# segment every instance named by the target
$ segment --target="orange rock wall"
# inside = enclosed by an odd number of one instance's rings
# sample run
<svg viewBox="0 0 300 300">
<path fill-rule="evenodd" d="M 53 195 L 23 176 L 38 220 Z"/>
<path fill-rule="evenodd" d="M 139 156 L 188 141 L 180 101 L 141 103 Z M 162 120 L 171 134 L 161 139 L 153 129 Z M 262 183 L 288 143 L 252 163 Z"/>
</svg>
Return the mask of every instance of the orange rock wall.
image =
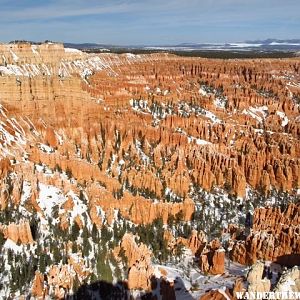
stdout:
<svg viewBox="0 0 300 300">
<path fill-rule="evenodd" d="M 299 204 L 290 204 L 285 211 L 281 211 L 280 208 L 260 208 L 255 211 L 253 222 L 253 230 L 244 241 L 237 242 L 233 248 L 232 253 L 232 259 L 243 264 L 252 264 L 260 259 L 278 262 L 283 264 L 290 265 L 291 263 L 296 264 L 299 259 L 297 256 L 300 252 L 300 240 L 299 235 L 300 225 L 300 205 Z"/>
</svg>

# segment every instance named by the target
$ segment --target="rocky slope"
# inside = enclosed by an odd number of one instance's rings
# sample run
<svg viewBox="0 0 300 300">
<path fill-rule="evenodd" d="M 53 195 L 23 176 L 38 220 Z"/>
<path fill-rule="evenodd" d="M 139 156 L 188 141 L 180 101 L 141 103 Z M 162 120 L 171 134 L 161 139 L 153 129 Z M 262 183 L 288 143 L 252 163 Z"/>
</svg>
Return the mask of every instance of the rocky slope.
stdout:
<svg viewBox="0 0 300 300">
<path fill-rule="evenodd" d="M 277 262 L 284 265 L 291 266 L 300 264 L 299 254 L 300 252 L 300 203 L 296 204 L 290 204 L 283 212 L 279 207 L 271 208 L 260 208 L 255 211 L 253 221 L 253 228 L 245 240 L 240 240 L 236 242 L 232 250 L 232 259 L 241 263 L 250 265 L 254 263 L 259 259 Z"/>
<path fill-rule="evenodd" d="M 29 45 L 21 44 L 0 45 L 0 186 L 0 246 L 1 256 L 0 295 L 4 297 L 26 295 L 62 298 L 78 291 L 85 293 L 81 288 L 99 281 L 115 283 L 121 279 L 130 290 L 158 291 L 159 287 L 167 295 L 173 295 L 171 286 L 175 287 L 180 283 L 157 271 L 156 266 L 184 256 L 188 248 L 196 259 L 196 263 L 205 274 L 226 274 L 225 261 L 229 245 L 233 244 L 232 255 L 235 261 L 245 264 L 252 264 L 258 259 L 277 261 L 286 255 L 299 254 L 299 206 L 293 203 L 284 211 L 277 207 L 298 201 L 300 185 L 300 59 L 264 60 L 214 60 L 180 57 L 168 54 L 133 55 L 129 54 L 88 54 L 56 44 Z M 245 224 L 245 217 L 257 207 L 272 206 L 255 210 L 252 232 L 244 239 L 240 233 Z M 212 241 L 231 224 L 236 224 L 232 233 L 228 231 L 231 240 Z M 124 285 L 112 288 L 115 293 L 126 294 Z"/>
</svg>

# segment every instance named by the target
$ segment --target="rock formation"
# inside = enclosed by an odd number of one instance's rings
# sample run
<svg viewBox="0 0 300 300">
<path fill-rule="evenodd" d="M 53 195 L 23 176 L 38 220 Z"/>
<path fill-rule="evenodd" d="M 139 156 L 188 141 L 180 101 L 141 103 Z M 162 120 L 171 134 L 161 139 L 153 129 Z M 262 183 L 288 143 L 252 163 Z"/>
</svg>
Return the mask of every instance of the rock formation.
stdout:
<svg viewBox="0 0 300 300">
<path fill-rule="evenodd" d="M 299 62 L 298 58 L 253 60 L 221 60 L 184 57 L 162 53 L 134 55 L 105 53 L 95 54 L 64 48 L 62 44 L 45 43 L 40 45 L 26 43 L 0 44 L 0 190 L 1 232 L 4 236 L 3 257 L 8 257 L 8 246 L 15 246 L 16 251 L 27 247 L 26 258 L 32 257 L 39 273 L 31 272 L 34 293 L 40 297 L 43 293 L 60 298 L 65 296 L 67 290 L 73 288 L 76 275 L 83 279 L 96 272 L 95 259 L 89 254 L 103 251 L 103 259 L 108 266 L 108 258 L 115 247 L 123 248 L 129 264 L 128 283 L 130 288 L 150 290 L 152 273 L 150 245 L 136 242 L 133 234 L 125 234 L 161 220 L 170 249 L 183 245 L 199 258 L 202 271 L 212 274 L 224 274 L 225 252 L 216 240 L 208 244 L 202 223 L 220 208 L 231 207 L 234 198 L 244 205 L 250 191 L 254 191 L 263 197 L 270 198 L 274 190 L 295 198 L 300 187 L 300 121 Z M 274 208 L 259 209 L 255 212 L 252 231 L 245 240 L 233 229 L 229 231 L 234 242 L 231 258 L 244 264 L 251 264 L 261 258 L 288 264 L 299 255 L 299 204 L 292 204 L 285 210 Z M 64 260 L 57 255 L 44 256 L 55 248 L 65 249 L 72 239 L 72 255 L 84 255 L 79 264 L 66 250 Z M 181 229 L 192 224 L 199 230 L 182 235 Z M 49 261 L 48 269 L 41 268 L 41 258 Z M 9 261 L 16 269 L 15 259 Z M 110 237 L 103 246 L 104 236 Z M 6 243 L 6 238 L 18 245 Z M 227 194 L 228 202 L 221 196 Z"/>
<path fill-rule="evenodd" d="M 249 284 L 248 288 L 248 292 L 269 292 L 271 288 L 271 282 L 267 278 L 263 278 L 264 269 L 265 267 L 264 263 L 260 262 L 258 262 L 252 266 L 247 275 L 247 281 Z"/>
<path fill-rule="evenodd" d="M 44 285 L 44 275 L 36 271 L 35 274 L 34 281 L 33 279 L 32 291 L 32 295 L 38 299 L 44 299 L 46 293 Z"/>
<path fill-rule="evenodd" d="M 291 269 L 284 271 L 280 277 L 273 291 L 276 292 L 282 292 L 280 293 L 287 292 L 299 292 L 300 288 L 300 270 L 299 266 L 296 266 Z"/>
<path fill-rule="evenodd" d="M 300 240 L 299 235 L 300 225 L 300 205 L 299 204 L 289 204 L 285 210 L 281 210 L 280 208 L 260 208 L 255 210 L 253 221 L 253 228 L 251 232 L 247 237 L 245 241 L 237 241 L 234 246 L 232 252 L 232 259 L 243 264 L 253 264 L 259 259 L 274 261 L 287 266 L 292 266 L 300 263 L 298 256 L 300 249 Z"/>
<path fill-rule="evenodd" d="M 231 300 L 236 298 L 233 298 L 228 289 L 229 288 L 220 288 L 216 290 L 212 290 L 206 293 L 198 299 L 201 300 Z"/>
<path fill-rule="evenodd" d="M 17 243 L 19 242 L 23 244 L 29 244 L 33 242 L 32 232 L 29 223 L 30 222 L 24 221 L 18 224 L 12 223 L 11 222 L 8 226 L 0 224 L 0 231 L 2 231 L 5 239 L 9 239 Z"/>
<path fill-rule="evenodd" d="M 241 197 L 245 196 L 246 183 L 255 188 L 261 188 L 265 194 L 269 192 L 270 186 L 287 191 L 300 185 L 299 168 L 299 123 L 297 119 L 299 109 L 293 99 L 297 96 L 297 92 L 280 73 L 283 68 L 291 74 L 298 62 L 292 60 L 288 62 L 272 60 L 259 62 L 245 61 L 237 69 L 234 62 L 228 60 L 221 68 L 218 61 L 189 58 L 180 58 L 170 55 L 148 55 L 132 56 L 107 54 L 90 56 L 79 51 L 69 52 L 60 45 L 47 44 L 36 46 L 25 44 L 3 46 L 0 53 L 7 66 L 2 68 L 0 99 L 13 115 L 22 115 L 28 117 L 33 121 L 37 121 L 36 116 L 42 114 L 48 125 L 46 131 L 40 123 L 40 130 L 45 130 L 45 141 L 56 147 L 56 135 L 49 136 L 51 126 L 57 127 L 90 128 L 87 132 L 81 132 L 81 139 L 89 141 L 89 156 L 99 160 L 99 149 L 105 153 L 111 152 L 119 131 L 118 158 L 110 168 L 114 178 L 116 165 L 122 158 L 120 154 L 128 148 L 132 141 L 140 139 L 137 134 L 145 138 L 143 153 L 152 153 L 149 162 L 153 160 L 154 166 L 143 173 L 125 164 L 120 177 L 121 184 L 127 183 L 130 188 L 139 190 L 143 188 L 149 193 L 160 197 L 165 194 L 161 180 L 157 178 L 156 171 L 166 155 L 171 155 L 172 159 L 164 165 L 162 176 L 168 188 L 180 197 L 187 196 L 190 183 L 197 184 L 209 191 L 214 185 L 225 186 L 232 193 Z M 99 145 L 92 132 L 98 132 L 96 121 L 101 114 L 100 124 L 105 136 L 113 144 Z M 170 175 L 178 158 L 178 153 L 170 148 L 180 146 L 181 157 L 187 157 L 186 162 L 177 162 L 174 174 Z M 80 140 L 78 134 L 74 130 L 68 133 L 68 140 Z M 122 122 L 123 108 L 131 122 L 125 126 Z M 131 148 L 131 155 L 141 156 L 141 152 Z M 66 145 L 62 145 L 55 154 L 64 153 Z M 119 109 L 119 116 L 115 118 L 112 112 Z M 12 65 L 21 68 L 19 72 L 13 71 Z M 294 98 L 286 96 L 288 89 L 293 94 Z M 32 64 L 27 69 L 22 65 L 26 62 Z M 232 118 L 226 119 L 226 113 L 233 113 Z M 286 134 L 293 136 L 293 142 L 288 140 Z M 243 75 L 243 70 L 247 70 L 251 76 Z M 151 146 L 157 140 L 161 142 L 155 147 Z M 143 125 L 144 132 L 140 131 L 140 121 Z M 179 97 L 186 100 L 182 102 L 175 100 Z M 111 121 L 115 124 L 115 128 L 110 128 Z M 161 126 L 151 126 L 157 121 Z M 113 79 L 112 75 L 117 76 L 118 80 Z M 104 164 L 109 160 L 104 157 Z"/>
<path fill-rule="evenodd" d="M 194 255 L 195 254 L 197 256 L 202 253 L 203 250 L 206 245 L 207 241 L 207 237 L 206 237 L 204 232 L 202 231 L 199 232 L 199 234 L 196 230 L 192 230 L 192 232 L 189 238 L 187 243 L 187 247 L 191 249 Z"/>
<path fill-rule="evenodd" d="M 210 243 L 202 252 L 200 256 L 200 263 L 199 261 L 201 271 L 205 273 L 208 273 L 214 275 L 219 274 L 223 274 L 225 271 L 225 249 L 222 248 L 219 241 L 218 240 L 214 240 L 210 242 Z"/>
<path fill-rule="evenodd" d="M 125 234 L 122 240 L 121 245 L 121 249 L 124 249 L 128 262 L 129 271 L 128 272 L 128 285 L 129 289 L 141 289 L 147 291 L 151 289 L 151 279 L 153 275 L 154 270 L 151 264 L 151 258 L 152 254 L 147 247 L 143 244 L 138 246 L 134 240 L 134 236 L 129 234 Z"/>
</svg>

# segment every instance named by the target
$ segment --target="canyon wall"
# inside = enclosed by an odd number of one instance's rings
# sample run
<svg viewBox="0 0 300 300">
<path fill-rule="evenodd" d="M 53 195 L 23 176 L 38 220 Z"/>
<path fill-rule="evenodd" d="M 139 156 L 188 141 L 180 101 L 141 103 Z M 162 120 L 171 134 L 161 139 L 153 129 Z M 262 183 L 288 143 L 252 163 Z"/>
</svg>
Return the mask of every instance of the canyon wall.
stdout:
<svg viewBox="0 0 300 300">
<path fill-rule="evenodd" d="M 228 210 L 237 214 L 228 218 L 234 219 L 246 207 L 264 206 L 271 198 L 274 207 L 256 209 L 252 229 L 245 239 L 231 236 L 234 244 L 231 255 L 234 260 L 243 264 L 252 264 L 260 258 L 287 264 L 299 257 L 299 204 L 290 204 L 287 209 L 275 208 L 287 204 L 287 199 L 299 197 L 300 178 L 300 59 L 223 60 L 183 57 L 162 53 L 134 55 L 105 53 L 90 54 L 51 43 L 36 45 L 18 43 L 0 46 L 0 187 L 0 232 L 3 243 L 3 258 L 6 264 L 11 251 L 23 251 L 28 258 L 37 259 L 31 271 L 34 294 L 41 296 L 50 294 L 62 299 L 76 283 L 81 285 L 88 276 L 97 274 L 92 280 L 117 280 L 110 274 L 98 274 L 99 269 L 109 269 L 112 264 L 111 252 L 117 247 L 122 247 L 129 261 L 127 279 L 130 288 L 150 290 L 153 271 L 150 247 L 155 254 L 153 243 L 144 231 L 149 228 L 157 235 L 156 228 L 148 227 L 155 223 L 165 229 L 159 237 L 160 247 L 174 255 L 182 245 L 199 258 L 201 271 L 212 274 L 225 274 L 225 251 L 217 241 L 210 241 L 204 232 L 230 222 L 225 215 L 215 212 Z M 17 269 L 10 277 L 12 288 L 16 290 L 13 282 L 20 282 Z M 165 279 L 160 283 L 168 292 L 171 283 Z M 126 263 L 119 261 L 112 269 L 125 268 Z M 134 236 L 138 231 L 143 238 L 140 243 Z M 10 261 L 14 269 L 18 267 L 17 259 Z M 55 249 L 59 246 L 65 256 L 61 257 Z M 43 267 L 46 259 L 52 264 Z M 193 227 L 199 231 L 185 232 Z M 286 198 L 273 197 L 277 193 Z"/>
</svg>

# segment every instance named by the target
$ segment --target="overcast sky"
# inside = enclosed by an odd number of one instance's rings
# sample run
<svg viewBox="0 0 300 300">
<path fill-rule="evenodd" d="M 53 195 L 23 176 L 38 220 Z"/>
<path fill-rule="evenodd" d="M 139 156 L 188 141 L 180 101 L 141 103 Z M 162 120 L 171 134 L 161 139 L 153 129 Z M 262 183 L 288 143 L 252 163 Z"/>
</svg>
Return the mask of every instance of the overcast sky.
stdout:
<svg viewBox="0 0 300 300">
<path fill-rule="evenodd" d="M 0 41 L 5 42 L 18 39 L 23 39 L 37 41 L 51 40 L 65 42 L 91 42 L 120 45 L 144 44 L 148 45 L 169 44 L 191 42 L 199 43 L 204 42 L 233 42 L 257 39 L 276 38 L 283 39 L 300 38 L 300 0 L 122 0 L 52 0 L 48 1 L 28 0 L 0 0 Z"/>
</svg>

